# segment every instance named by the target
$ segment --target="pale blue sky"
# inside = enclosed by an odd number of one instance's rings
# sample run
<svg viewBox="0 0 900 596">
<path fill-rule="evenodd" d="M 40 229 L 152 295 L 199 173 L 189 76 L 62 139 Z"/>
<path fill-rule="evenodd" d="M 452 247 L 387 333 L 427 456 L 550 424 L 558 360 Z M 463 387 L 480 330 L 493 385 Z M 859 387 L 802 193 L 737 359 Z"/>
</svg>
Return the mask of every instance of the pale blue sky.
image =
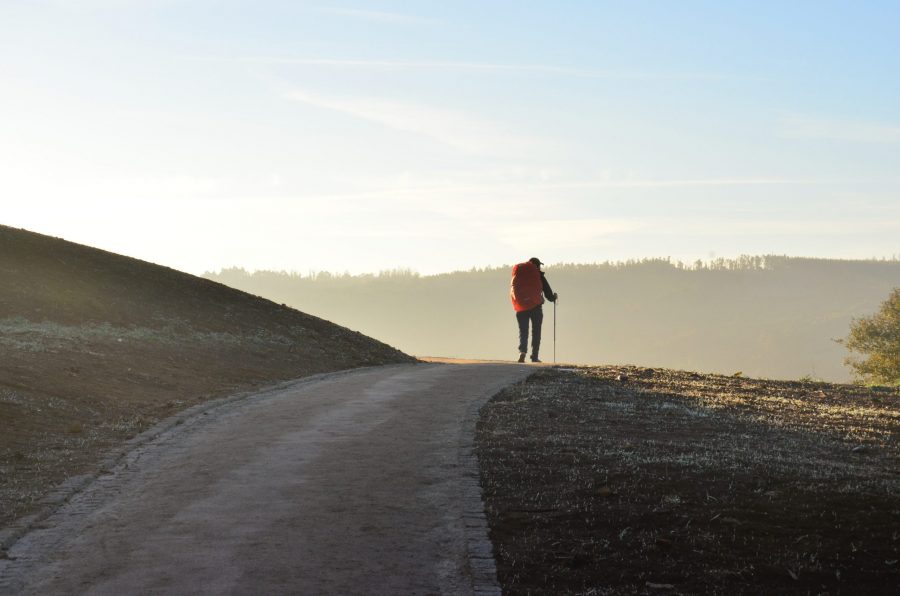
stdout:
<svg viewBox="0 0 900 596">
<path fill-rule="evenodd" d="M 227 267 L 366 272 L 405 266 L 425 273 L 515 262 L 536 254 L 549 262 L 588 262 L 659 256 L 686 260 L 761 253 L 854 258 L 900 255 L 900 4 L 893 2 L 300 2 L 185 0 L 0 0 L 0 223 L 32 229 L 197 273 Z"/>
</svg>

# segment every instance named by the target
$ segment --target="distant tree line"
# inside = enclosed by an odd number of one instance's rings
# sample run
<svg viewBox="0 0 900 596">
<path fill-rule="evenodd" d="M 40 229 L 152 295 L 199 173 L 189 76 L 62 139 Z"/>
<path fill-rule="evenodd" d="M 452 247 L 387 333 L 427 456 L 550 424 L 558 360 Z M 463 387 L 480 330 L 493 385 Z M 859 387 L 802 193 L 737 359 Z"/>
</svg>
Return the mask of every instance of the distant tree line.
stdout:
<svg viewBox="0 0 900 596">
<path fill-rule="evenodd" d="M 850 380 L 850 371 L 844 364 L 847 349 L 833 340 L 847 337 L 853 320 L 871 315 L 900 282 L 899 260 L 837 260 L 765 255 L 684 263 L 664 258 L 588 264 L 565 263 L 546 267 L 548 278 L 560 296 L 558 308 L 558 359 L 581 363 L 628 363 L 727 373 L 740 370 L 749 375 L 777 378 L 811 377 L 826 380 Z M 515 357 L 516 328 L 508 297 L 510 265 L 425 276 L 404 268 L 365 275 L 261 271 L 251 272 L 236 268 L 205 274 L 208 278 L 286 304 L 370 335 L 413 354 L 506 359 Z M 551 355 L 549 343 L 542 352 Z"/>
</svg>

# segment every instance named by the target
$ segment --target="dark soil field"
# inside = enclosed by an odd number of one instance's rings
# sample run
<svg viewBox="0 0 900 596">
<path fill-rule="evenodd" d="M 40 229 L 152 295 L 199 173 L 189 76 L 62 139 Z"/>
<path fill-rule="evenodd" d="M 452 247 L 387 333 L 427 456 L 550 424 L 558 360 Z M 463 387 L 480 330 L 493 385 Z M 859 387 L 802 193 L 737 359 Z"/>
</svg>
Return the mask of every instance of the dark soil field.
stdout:
<svg viewBox="0 0 900 596">
<path fill-rule="evenodd" d="M 494 398 L 483 410 L 476 435 L 482 483 L 500 579 L 505 594 L 900 594 L 900 395 L 898 390 L 818 383 L 771 381 L 627 367 L 572 369 L 544 369 Z"/>
<path fill-rule="evenodd" d="M 36 508 L 56 484 L 72 475 L 96 472 L 95 466 L 109 450 L 163 419 L 200 402 L 302 376 L 362 366 L 414 361 L 410 357 L 382 343 L 332 323 L 210 281 L 156 265 L 21 230 L 0 226 L 0 528 Z"/>
</svg>

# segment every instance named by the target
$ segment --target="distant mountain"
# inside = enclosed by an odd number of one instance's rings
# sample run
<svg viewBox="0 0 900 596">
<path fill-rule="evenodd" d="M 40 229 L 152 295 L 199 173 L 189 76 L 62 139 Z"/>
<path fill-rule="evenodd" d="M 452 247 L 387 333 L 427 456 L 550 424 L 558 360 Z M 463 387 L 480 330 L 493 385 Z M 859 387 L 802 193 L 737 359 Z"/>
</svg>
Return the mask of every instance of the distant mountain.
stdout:
<svg viewBox="0 0 900 596">
<path fill-rule="evenodd" d="M 0 483 L 0 525 L 30 509 L 54 482 L 89 468 L 105 450 L 164 418 L 200 401 L 288 379 L 360 366 L 410 362 L 414 359 L 385 344 L 320 318 L 220 284 L 142 261 L 18 229 L 0 226 Z"/>
<path fill-rule="evenodd" d="M 847 336 L 851 319 L 874 312 L 893 287 L 900 287 L 900 261 L 853 261 L 761 256 L 686 265 L 665 260 L 546 267 L 547 277 L 560 296 L 557 315 L 557 358 L 562 361 L 596 364 L 635 364 L 730 374 L 739 371 L 751 376 L 792 379 L 808 376 L 838 382 L 851 379 L 843 361 L 847 351 L 832 340 Z M 510 266 L 424 277 L 405 271 L 359 276 L 321 274 L 308 276 L 278 272 L 254 272 L 231 268 L 205 277 L 315 313 L 394 344 L 413 354 L 512 359 L 516 354 L 517 329 L 508 297 Z M 546 304 L 542 355 L 548 362 L 553 356 L 553 304 Z"/>
</svg>

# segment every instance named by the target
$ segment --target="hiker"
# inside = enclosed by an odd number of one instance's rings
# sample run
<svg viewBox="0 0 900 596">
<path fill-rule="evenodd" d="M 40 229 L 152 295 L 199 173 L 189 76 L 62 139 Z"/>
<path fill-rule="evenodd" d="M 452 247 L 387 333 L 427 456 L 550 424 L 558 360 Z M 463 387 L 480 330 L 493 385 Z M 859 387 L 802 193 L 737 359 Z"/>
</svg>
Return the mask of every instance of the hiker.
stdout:
<svg viewBox="0 0 900 596">
<path fill-rule="evenodd" d="M 541 329 L 543 317 L 542 305 L 545 298 L 554 303 L 557 299 L 559 294 L 554 293 L 540 268 L 543 264 L 538 258 L 534 257 L 525 262 L 515 265 L 513 269 L 510 291 L 510 296 L 515 310 L 519 328 L 519 352 L 518 363 L 524 363 L 526 358 L 530 320 L 532 329 L 532 345 L 531 362 L 539 363 L 539 352 L 541 340 Z"/>
</svg>

